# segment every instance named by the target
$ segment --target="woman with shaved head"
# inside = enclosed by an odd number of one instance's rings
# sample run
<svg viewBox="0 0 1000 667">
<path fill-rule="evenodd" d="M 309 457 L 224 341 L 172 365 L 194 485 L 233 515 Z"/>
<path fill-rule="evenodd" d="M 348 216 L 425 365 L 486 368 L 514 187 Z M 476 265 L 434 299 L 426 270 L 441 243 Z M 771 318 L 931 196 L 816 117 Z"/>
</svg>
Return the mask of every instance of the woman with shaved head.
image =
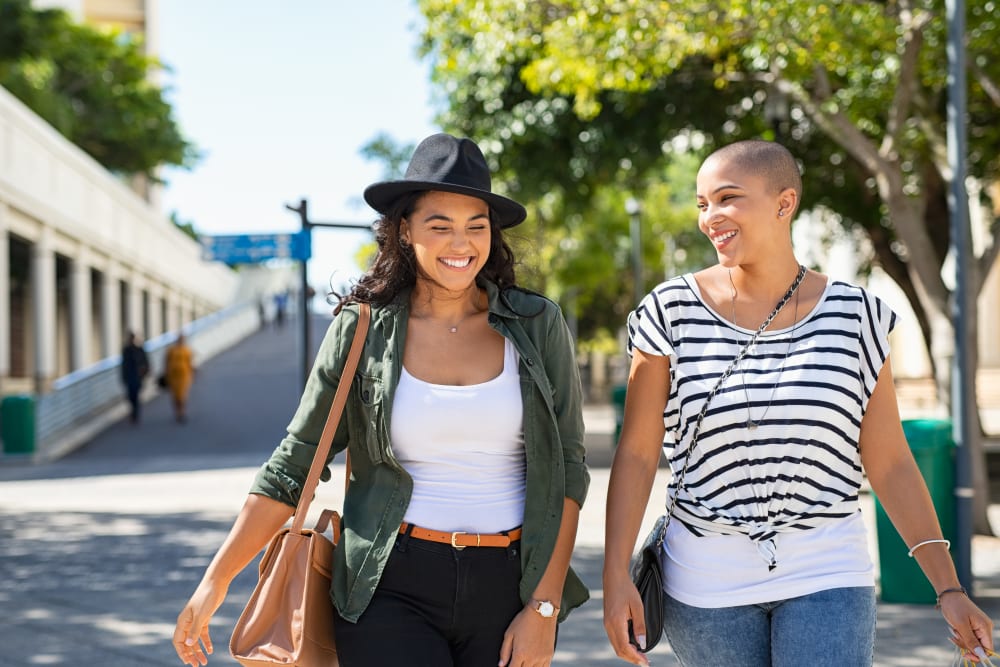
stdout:
<svg viewBox="0 0 1000 667">
<path fill-rule="evenodd" d="M 618 655 L 633 664 L 649 664 L 642 651 L 655 637 L 646 637 L 643 604 L 629 576 L 629 563 L 662 447 L 674 473 L 668 489 L 668 520 L 659 553 L 664 572 L 664 628 L 674 652 L 685 667 L 716 665 L 869 667 L 873 662 L 875 603 L 874 572 L 858 502 L 863 473 L 937 593 L 939 607 L 962 653 L 977 662 L 993 649 L 992 623 L 961 587 L 928 492 L 903 435 L 890 368 L 888 337 L 898 318 L 880 299 L 862 289 L 807 269 L 794 257 L 790 223 L 800 204 L 802 186 L 798 164 L 786 148 L 774 142 L 752 140 L 727 145 L 706 158 L 697 175 L 698 224 L 717 252 L 718 264 L 662 283 L 643 299 L 629 319 L 628 350 L 632 356 L 624 422 L 610 477 L 604 581 L 605 626 Z"/>
</svg>

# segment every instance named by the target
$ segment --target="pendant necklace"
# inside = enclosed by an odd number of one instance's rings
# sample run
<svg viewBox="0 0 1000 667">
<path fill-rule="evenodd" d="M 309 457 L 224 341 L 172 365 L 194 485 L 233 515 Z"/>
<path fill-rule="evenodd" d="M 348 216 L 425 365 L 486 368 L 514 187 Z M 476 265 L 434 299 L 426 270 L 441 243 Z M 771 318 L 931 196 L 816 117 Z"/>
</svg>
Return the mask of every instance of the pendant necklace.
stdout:
<svg viewBox="0 0 1000 667">
<path fill-rule="evenodd" d="M 792 336 L 798 318 L 799 296 L 798 289 L 805 275 L 805 267 L 800 265 L 799 272 L 782 301 L 787 302 L 794 292 L 795 298 L 795 304 L 792 324 L 784 356 L 779 367 L 777 376 L 771 388 L 768 401 L 763 412 L 757 420 L 752 418 L 749 394 L 746 382 L 746 370 L 743 365 L 740 369 L 741 381 L 745 397 L 747 413 L 746 428 L 754 431 L 764 419 L 771 406 L 774 396 L 790 352 L 792 341 Z M 738 326 L 736 319 L 736 301 L 738 294 L 730 269 L 729 278 L 732 289 L 731 296 L 731 319 L 734 325 Z M 780 309 L 772 313 L 771 320 L 779 313 Z"/>
<path fill-rule="evenodd" d="M 447 325 L 448 331 L 453 334 L 458 332 L 459 326 L 463 324 L 467 320 L 483 312 L 483 310 L 478 310 L 480 296 L 477 294 L 476 305 L 475 303 L 476 310 L 473 312 L 465 316 L 457 322 L 452 325 Z"/>
<path fill-rule="evenodd" d="M 448 331 L 453 334 L 458 332 L 458 327 L 462 324 L 467 320 L 477 315 L 483 311 L 478 311 L 466 316 L 453 325 L 448 327 Z"/>
</svg>

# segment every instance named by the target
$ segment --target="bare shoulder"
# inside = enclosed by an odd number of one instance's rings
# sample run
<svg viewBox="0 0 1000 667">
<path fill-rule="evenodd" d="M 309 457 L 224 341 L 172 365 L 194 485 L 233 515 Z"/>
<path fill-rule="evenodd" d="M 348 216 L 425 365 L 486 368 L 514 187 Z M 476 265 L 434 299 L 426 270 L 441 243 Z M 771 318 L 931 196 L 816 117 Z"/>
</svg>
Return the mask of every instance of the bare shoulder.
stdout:
<svg viewBox="0 0 1000 667">
<path fill-rule="evenodd" d="M 804 296 L 819 298 L 831 282 L 831 278 L 827 275 L 808 268 L 800 289 L 803 289 Z"/>
<path fill-rule="evenodd" d="M 727 269 L 717 264 L 693 273 L 692 276 L 703 299 L 713 310 L 720 312 L 724 304 L 731 298 L 731 286 Z"/>
<path fill-rule="evenodd" d="M 802 316 L 805 317 L 820 301 L 826 292 L 828 287 L 831 283 L 831 278 L 825 274 L 809 269 L 806 274 L 799 288 L 799 296 L 801 303 Z"/>
<path fill-rule="evenodd" d="M 700 286 L 708 282 L 714 282 L 725 276 L 726 270 L 720 264 L 716 264 L 692 273 L 694 278 Z"/>
</svg>

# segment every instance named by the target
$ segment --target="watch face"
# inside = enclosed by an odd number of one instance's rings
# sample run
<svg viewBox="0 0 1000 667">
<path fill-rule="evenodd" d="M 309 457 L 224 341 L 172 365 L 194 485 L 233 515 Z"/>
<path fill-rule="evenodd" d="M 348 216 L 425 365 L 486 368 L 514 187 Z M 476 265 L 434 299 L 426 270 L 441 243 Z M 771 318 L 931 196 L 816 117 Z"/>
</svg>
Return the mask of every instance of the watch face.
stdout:
<svg viewBox="0 0 1000 667">
<path fill-rule="evenodd" d="M 554 607 L 552 603 L 548 601 L 540 601 L 537 609 L 541 616 L 548 618 L 554 616 Z"/>
</svg>

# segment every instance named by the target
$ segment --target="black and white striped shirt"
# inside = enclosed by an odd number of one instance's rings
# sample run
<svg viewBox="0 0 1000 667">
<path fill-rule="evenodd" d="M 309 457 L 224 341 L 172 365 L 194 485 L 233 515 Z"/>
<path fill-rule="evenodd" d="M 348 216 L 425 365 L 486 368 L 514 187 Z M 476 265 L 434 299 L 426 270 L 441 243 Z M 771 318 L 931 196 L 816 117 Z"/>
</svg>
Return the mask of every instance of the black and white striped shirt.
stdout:
<svg viewBox="0 0 1000 667">
<path fill-rule="evenodd" d="M 803 530 L 859 513 L 858 494 L 863 477 L 858 444 L 862 417 L 888 353 L 887 337 L 897 317 L 884 303 L 861 288 L 831 280 L 812 311 L 790 328 L 764 332 L 719 390 L 708 409 L 673 515 L 694 534 L 743 534 L 749 536 L 773 569 L 776 563 L 776 534 Z M 662 283 L 647 296 L 629 318 L 628 350 L 670 357 L 670 390 L 664 413 L 666 453 L 675 477 L 667 493 L 678 494 L 675 482 L 685 458 L 697 418 L 710 391 L 754 332 L 734 325 L 706 306 L 691 274 Z M 760 423 L 749 429 L 748 421 Z M 794 298 L 785 308 L 794 308 Z"/>
</svg>

